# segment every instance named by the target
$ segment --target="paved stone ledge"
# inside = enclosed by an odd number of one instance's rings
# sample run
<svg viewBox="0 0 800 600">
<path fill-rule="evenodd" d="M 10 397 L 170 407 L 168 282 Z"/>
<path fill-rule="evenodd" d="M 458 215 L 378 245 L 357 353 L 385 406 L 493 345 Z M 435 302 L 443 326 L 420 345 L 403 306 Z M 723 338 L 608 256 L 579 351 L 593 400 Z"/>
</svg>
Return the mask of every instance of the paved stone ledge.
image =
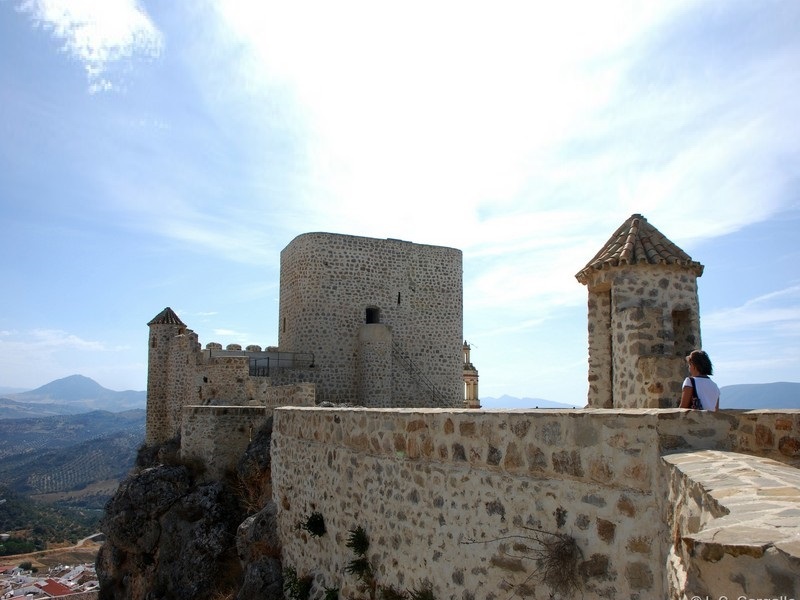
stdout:
<svg viewBox="0 0 800 600">
<path fill-rule="evenodd" d="M 757 590 L 794 597 L 800 589 L 800 470 L 768 458 L 716 450 L 704 450 L 665 456 L 663 460 L 672 467 L 671 500 L 675 508 L 674 525 L 675 551 L 681 558 L 686 575 L 680 585 L 686 594 L 695 595 L 701 592 L 716 594 L 731 594 L 752 593 Z"/>
<path fill-rule="evenodd" d="M 759 558 L 770 545 L 800 560 L 800 471 L 770 459 L 728 452 L 707 450 L 666 456 L 664 460 L 681 471 L 684 477 L 698 485 L 707 499 L 717 505 L 724 514 L 709 522 L 703 530 L 686 537 L 703 546 L 704 558 L 711 560 L 720 552 L 751 555 Z"/>
</svg>

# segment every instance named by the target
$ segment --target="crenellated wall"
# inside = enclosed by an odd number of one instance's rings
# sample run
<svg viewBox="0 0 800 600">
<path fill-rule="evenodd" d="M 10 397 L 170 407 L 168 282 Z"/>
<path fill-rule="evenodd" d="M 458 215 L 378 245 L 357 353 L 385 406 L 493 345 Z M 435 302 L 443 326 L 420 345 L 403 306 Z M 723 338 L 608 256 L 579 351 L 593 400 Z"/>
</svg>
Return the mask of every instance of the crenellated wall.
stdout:
<svg viewBox="0 0 800 600">
<path fill-rule="evenodd" d="M 509 597 L 549 598 L 550 590 L 536 576 L 534 529 L 573 537 L 581 551 L 579 562 L 566 572 L 574 572 L 584 598 L 677 598 L 673 566 L 669 567 L 675 541 L 672 526 L 675 502 L 670 496 L 673 468 L 661 457 L 673 453 L 707 449 L 772 457 L 794 472 L 800 458 L 800 411 L 707 413 L 679 410 L 472 411 L 468 410 L 277 408 L 272 443 L 273 497 L 277 505 L 284 566 L 315 577 L 318 588 L 339 586 L 343 598 L 356 593 L 358 581 L 345 570 L 354 556 L 345 545 L 350 530 L 362 526 L 371 539 L 368 555 L 380 585 L 412 590 L 428 580 L 437 598 L 482 599 Z M 314 511 L 324 515 L 327 534 L 317 538 L 296 527 Z M 729 454 L 734 463 L 743 454 Z"/>
</svg>

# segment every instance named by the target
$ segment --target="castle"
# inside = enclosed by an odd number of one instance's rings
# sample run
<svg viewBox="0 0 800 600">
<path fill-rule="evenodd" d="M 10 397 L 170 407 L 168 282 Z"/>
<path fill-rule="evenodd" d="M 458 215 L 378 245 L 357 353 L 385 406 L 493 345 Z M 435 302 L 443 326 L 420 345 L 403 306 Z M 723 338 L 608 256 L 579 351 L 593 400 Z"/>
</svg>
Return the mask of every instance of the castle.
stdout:
<svg viewBox="0 0 800 600">
<path fill-rule="evenodd" d="M 559 567 L 585 598 L 672 598 L 800 595 L 800 475 L 800 411 L 725 411 L 706 413 L 674 409 L 685 372 L 684 355 L 701 344 L 697 282 L 704 269 L 637 214 L 626 220 L 576 277 L 588 289 L 588 393 L 586 410 L 477 411 L 477 377 L 462 330 L 461 252 L 455 249 L 324 233 L 298 235 L 282 252 L 278 347 L 199 345 L 198 337 L 168 308 L 150 322 L 146 444 L 155 445 L 180 435 L 182 456 L 203 460 L 208 478 L 222 477 L 244 452 L 254 432 L 272 415 L 272 487 L 283 565 L 313 576 L 317 591 L 336 585 L 345 596 L 358 590 L 358 582 L 346 575 L 350 552 L 343 542 L 356 525 L 369 532 L 377 575 L 391 586 L 410 587 L 427 580 L 438 598 L 571 597 L 564 586 L 537 571 L 532 530 L 575 542 L 574 561 Z M 313 512 L 324 516 L 328 535 L 313 537 L 296 527 Z"/>
</svg>

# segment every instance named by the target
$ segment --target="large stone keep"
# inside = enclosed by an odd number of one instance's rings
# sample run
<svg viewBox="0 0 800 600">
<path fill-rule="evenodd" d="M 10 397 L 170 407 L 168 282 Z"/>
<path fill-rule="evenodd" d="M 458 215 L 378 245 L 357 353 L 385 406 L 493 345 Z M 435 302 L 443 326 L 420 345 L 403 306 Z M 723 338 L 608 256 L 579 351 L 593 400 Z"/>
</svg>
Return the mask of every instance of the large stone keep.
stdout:
<svg viewBox="0 0 800 600">
<path fill-rule="evenodd" d="M 703 266 L 670 241 L 641 215 L 634 214 L 620 226 L 603 247 L 575 277 L 588 288 L 589 407 L 600 408 L 674 407 L 680 395 L 682 381 L 686 375 L 685 355 L 701 345 L 697 278 L 703 274 Z"/>
<path fill-rule="evenodd" d="M 462 253 L 458 249 L 412 243 L 393 239 L 379 239 L 327 233 L 306 233 L 295 238 L 281 253 L 279 328 L 279 346 L 284 351 L 313 353 L 315 367 L 306 377 L 316 384 L 317 401 L 350 402 L 369 407 L 461 407 L 464 399 L 462 353 L 463 331 L 462 284 Z"/>
</svg>

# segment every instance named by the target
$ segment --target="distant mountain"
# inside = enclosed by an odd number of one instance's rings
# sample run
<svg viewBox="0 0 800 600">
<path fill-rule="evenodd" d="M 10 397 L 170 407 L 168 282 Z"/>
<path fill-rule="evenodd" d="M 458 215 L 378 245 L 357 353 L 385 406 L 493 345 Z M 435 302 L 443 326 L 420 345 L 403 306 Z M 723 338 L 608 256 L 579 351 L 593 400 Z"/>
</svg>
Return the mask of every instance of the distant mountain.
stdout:
<svg viewBox="0 0 800 600">
<path fill-rule="evenodd" d="M 721 387 L 721 408 L 740 409 L 800 409 L 800 383 L 788 382 L 778 382 L 759 384 L 740 384 Z M 549 408 L 583 408 L 586 404 L 585 399 L 575 405 L 571 405 L 535 398 L 518 398 L 505 395 L 499 398 L 488 397 L 480 399 L 482 407 L 486 409 Z"/>
<path fill-rule="evenodd" d="M 80 375 L 72 375 L 46 384 L 34 390 L 13 394 L 4 394 L 4 398 L 0 398 L 0 418 L 23 418 L 35 416 L 75 414 L 97 410 L 106 410 L 112 412 L 117 412 L 146 407 L 146 391 L 115 391 L 105 388 L 90 378 Z"/>
<path fill-rule="evenodd" d="M 479 399 L 483 409 L 564 409 L 583 408 L 586 403 L 584 398 L 583 402 L 572 405 L 551 401 L 539 398 L 532 398 L 528 397 L 522 398 L 518 398 L 507 395 L 504 395 L 499 398 L 487 397 Z"/>
<path fill-rule="evenodd" d="M 762 384 L 740 384 L 721 387 L 720 404 L 721 408 L 750 409 L 800 409 L 800 383 L 790 382 L 778 382 Z"/>
</svg>

